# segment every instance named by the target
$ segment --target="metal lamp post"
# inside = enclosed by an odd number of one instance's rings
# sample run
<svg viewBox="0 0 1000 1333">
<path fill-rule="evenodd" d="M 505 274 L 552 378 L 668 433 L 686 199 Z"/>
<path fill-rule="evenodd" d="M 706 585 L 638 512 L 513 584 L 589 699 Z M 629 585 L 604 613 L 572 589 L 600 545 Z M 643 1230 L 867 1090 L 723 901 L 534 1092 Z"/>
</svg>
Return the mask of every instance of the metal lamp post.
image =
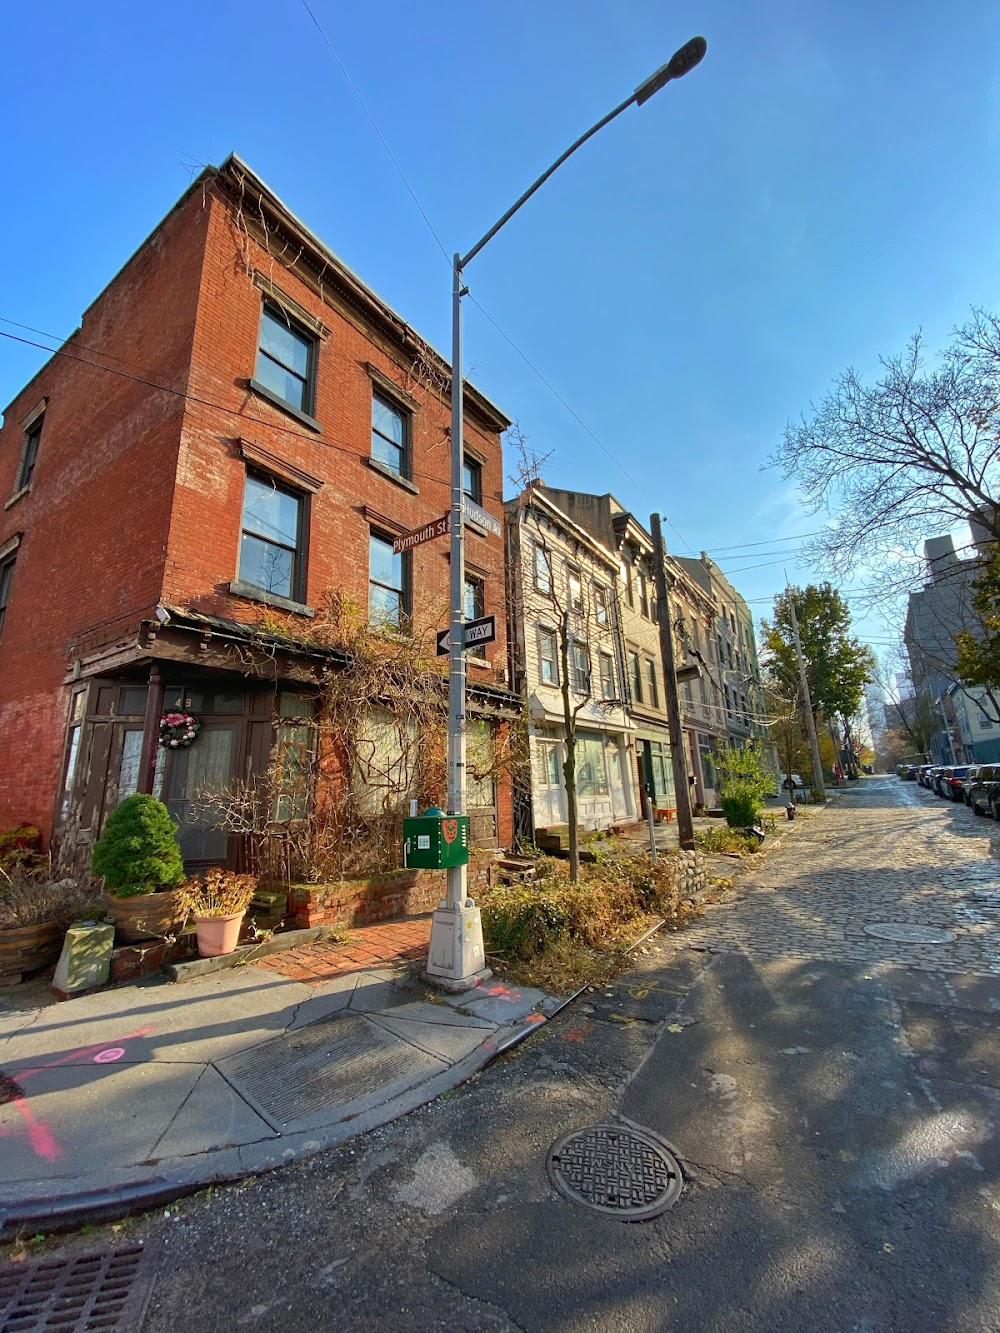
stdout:
<svg viewBox="0 0 1000 1333">
<path fill-rule="evenodd" d="M 463 443 L 462 298 L 466 293 L 463 277 L 465 267 L 540 187 L 583 144 L 631 105 L 641 105 L 670 82 L 685 75 L 701 61 L 708 47 L 704 37 L 694 37 L 637 88 L 634 93 L 579 137 L 520 197 L 464 256 L 456 252 L 453 262 L 452 313 L 452 389 L 450 551 L 451 568 L 449 653 L 448 814 L 457 816 L 465 812 L 466 782 L 466 669 L 464 653 L 464 528 Z M 467 895 L 467 868 L 464 864 L 447 869 L 447 898 L 434 913 L 426 977 L 443 988 L 459 991 L 472 988 L 491 973 L 486 967 L 479 909 Z"/>
</svg>

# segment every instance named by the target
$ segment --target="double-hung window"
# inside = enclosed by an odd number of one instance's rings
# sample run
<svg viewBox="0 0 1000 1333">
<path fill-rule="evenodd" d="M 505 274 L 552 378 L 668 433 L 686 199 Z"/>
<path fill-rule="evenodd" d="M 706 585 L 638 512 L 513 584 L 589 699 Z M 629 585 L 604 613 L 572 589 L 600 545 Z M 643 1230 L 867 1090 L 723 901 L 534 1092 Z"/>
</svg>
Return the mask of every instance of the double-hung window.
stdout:
<svg viewBox="0 0 1000 1333">
<path fill-rule="evenodd" d="M 543 593 L 550 594 L 553 587 L 551 562 L 548 552 L 541 546 L 534 546 L 534 585 L 536 590 Z"/>
<path fill-rule="evenodd" d="M 372 533 L 370 537 L 369 562 L 369 618 L 377 627 L 403 629 L 409 610 L 409 561 L 407 553 L 399 554 L 393 553 L 392 542 Z"/>
<path fill-rule="evenodd" d="M 615 677 L 613 659 L 611 655 L 602 651 L 600 655 L 601 695 L 602 699 L 609 700 L 616 698 L 615 683 Z"/>
<path fill-rule="evenodd" d="M 484 584 L 482 580 L 467 576 L 464 585 L 464 613 L 467 620 L 477 620 L 485 616 L 485 597 Z"/>
<path fill-rule="evenodd" d="M 560 678 L 559 673 L 557 649 L 557 639 L 554 631 L 542 628 L 538 631 L 539 653 L 539 676 L 542 683 L 547 685 L 558 686 Z"/>
<path fill-rule="evenodd" d="M 255 379 L 268 392 L 300 413 L 311 415 L 314 409 L 316 338 L 300 325 L 278 305 L 268 301 L 263 305 Z"/>
<path fill-rule="evenodd" d="M 36 464 L 44 417 L 38 417 L 30 426 L 25 433 L 21 459 L 15 491 L 20 492 L 27 489 L 31 484 L 34 469 Z"/>
<path fill-rule="evenodd" d="M 0 562 L 0 633 L 2 633 L 6 612 L 8 604 L 13 573 L 16 558 L 12 556 Z"/>
<path fill-rule="evenodd" d="M 581 642 L 574 642 L 572 646 L 572 679 L 574 692 L 583 695 L 589 695 L 591 686 L 590 675 L 591 668 L 588 644 Z"/>
<path fill-rule="evenodd" d="M 609 622 L 609 601 L 608 590 L 600 585 L 594 585 L 594 594 L 595 615 L 597 624 L 602 627 L 606 627 Z"/>
<path fill-rule="evenodd" d="M 465 456 L 463 460 L 463 469 L 462 474 L 464 496 L 479 506 L 482 502 L 482 465 L 477 461 Z"/>
<path fill-rule="evenodd" d="M 585 609 L 583 593 L 583 586 L 580 572 L 570 567 L 567 571 L 567 578 L 569 609 L 574 615 L 582 615 Z"/>
<path fill-rule="evenodd" d="M 297 601 L 304 599 L 304 497 L 279 485 L 265 476 L 248 472 L 245 484 L 239 564 L 239 582 L 270 594 Z"/>
<path fill-rule="evenodd" d="M 638 654 L 632 650 L 628 655 L 633 697 L 633 701 L 637 703 L 643 703 L 643 695 L 641 666 Z"/>
<path fill-rule="evenodd" d="M 410 477 L 409 445 L 409 414 L 404 412 L 384 396 L 375 391 L 372 402 L 372 427 L 371 458 L 403 476 Z"/>
<path fill-rule="evenodd" d="M 659 708 L 659 695 L 655 664 L 652 659 L 646 659 L 646 665 L 648 689 L 648 702 L 654 708 Z"/>
</svg>

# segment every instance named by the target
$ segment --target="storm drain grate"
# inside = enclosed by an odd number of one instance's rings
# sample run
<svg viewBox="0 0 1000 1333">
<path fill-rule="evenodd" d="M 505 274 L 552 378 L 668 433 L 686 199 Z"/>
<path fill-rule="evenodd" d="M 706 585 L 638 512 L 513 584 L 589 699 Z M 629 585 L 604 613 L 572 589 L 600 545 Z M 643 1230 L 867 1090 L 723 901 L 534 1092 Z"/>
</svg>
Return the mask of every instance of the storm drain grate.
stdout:
<svg viewBox="0 0 1000 1333">
<path fill-rule="evenodd" d="M 151 1251 L 138 1245 L 101 1254 L 23 1264 L 0 1265 L 0 1333 L 105 1333 L 136 1333 L 140 1326 L 154 1278 Z"/>
<path fill-rule="evenodd" d="M 547 1170 L 552 1184 L 567 1198 L 603 1214 L 617 1217 L 626 1222 L 652 1219 L 673 1205 L 684 1185 L 681 1168 L 673 1154 L 651 1134 L 634 1129 L 611 1125 L 598 1125 L 565 1135 L 553 1145 L 548 1155 Z"/>
<path fill-rule="evenodd" d="M 955 932 L 930 926 L 904 922 L 875 922 L 863 926 L 864 933 L 872 937 L 889 941 L 919 945 L 941 945 L 953 942 L 956 938 Z"/>
<path fill-rule="evenodd" d="M 338 1015 L 304 1026 L 300 1031 L 215 1062 L 218 1068 L 244 1098 L 277 1130 L 329 1108 L 335 1108 L 399 1080 L 417 1081 L 444 1068 L 443 1063 L 359 1015 Z"/>
</svg>

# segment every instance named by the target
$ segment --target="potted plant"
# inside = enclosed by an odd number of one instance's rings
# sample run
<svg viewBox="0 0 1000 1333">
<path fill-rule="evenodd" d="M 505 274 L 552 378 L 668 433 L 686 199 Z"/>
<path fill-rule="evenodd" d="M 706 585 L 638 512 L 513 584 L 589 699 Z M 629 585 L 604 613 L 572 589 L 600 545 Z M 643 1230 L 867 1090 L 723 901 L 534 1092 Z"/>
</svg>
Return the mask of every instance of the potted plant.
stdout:
<svg viewBox="0 0 1000 1333">
<path fill-rule="evenodd" d="M 171 934 L 186 917 L 179 887 L 184 878 L 184 868 L 174 824 L 164 804 L 150 795 L 135 794 L 125 799 L 109 817 L 92 853 L 92 867 L 95 874 L 103 878 L 108 912 L 121 938 L 127 942 Z"/>
<path fill-rule="evenodd" d="M 83 910 L 87 895 L 75 879 L 51 880 L 19 870 L 8 874 L 0 870 L 0 985 L 16 984 L 24 974 L 49 966 L 58 959 L 67 925 Z"/>
<path fill-rule="evenodd" d="M 192 877 L 181 887 L 185 909 L 194 916 L 199 954 L 203 957 L 214 957 L 233 952 L 237 946 L 243 919 L 257 888 L 257 880 L 255 876 L 215 868 L 201 875 Z"/>
</svg>

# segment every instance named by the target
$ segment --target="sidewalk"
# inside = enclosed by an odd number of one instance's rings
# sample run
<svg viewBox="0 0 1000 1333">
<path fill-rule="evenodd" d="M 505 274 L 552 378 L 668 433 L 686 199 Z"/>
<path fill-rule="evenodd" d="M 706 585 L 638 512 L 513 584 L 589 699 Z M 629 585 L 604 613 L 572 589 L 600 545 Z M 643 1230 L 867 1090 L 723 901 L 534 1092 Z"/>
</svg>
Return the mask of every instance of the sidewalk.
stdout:
<svg viewBox="0 0 1000 1333">
<path fill-rule="evenodd" d="M 467 1079 L 559 1006 L 541 992 L 492 982 L 464 995 L 443 997 L 413 978 L 402 955 L 425 952 L 427 922 L 418 920 L 353 931 L 348 946 L 316 944 L 176 985 L 158 978 L 39 1008 L 0 1009 L 0 1235 L 26 1228 L 40 1232 L 140 1210 L 214 1183 L 251 1175 L 338 1144 L 421 1106 Z"/>
</svg>

